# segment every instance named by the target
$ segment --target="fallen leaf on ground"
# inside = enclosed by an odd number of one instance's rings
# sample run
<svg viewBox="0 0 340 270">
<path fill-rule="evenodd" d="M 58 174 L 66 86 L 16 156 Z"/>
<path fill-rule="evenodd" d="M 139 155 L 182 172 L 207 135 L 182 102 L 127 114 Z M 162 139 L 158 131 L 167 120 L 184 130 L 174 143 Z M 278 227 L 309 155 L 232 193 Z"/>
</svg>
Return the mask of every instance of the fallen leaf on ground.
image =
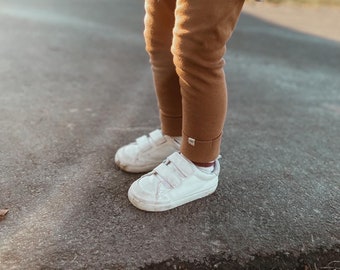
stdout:
<svg viewBox="0 0 340 270">
<path fill-rule="evenodd" d="M 4 220 L 5 215 L 7 214 L 9 210 L 7 209 L 0 209 L 0 222 L 3 218 Z"/>
</svg>

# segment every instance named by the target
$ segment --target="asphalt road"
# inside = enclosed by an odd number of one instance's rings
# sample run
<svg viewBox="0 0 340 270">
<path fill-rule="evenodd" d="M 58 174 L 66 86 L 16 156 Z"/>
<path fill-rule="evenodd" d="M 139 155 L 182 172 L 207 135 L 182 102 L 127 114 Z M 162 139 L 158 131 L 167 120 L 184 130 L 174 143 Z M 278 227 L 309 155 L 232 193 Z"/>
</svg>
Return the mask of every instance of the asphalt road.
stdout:
<svg viewBox="0 0 340 270">
<path fill-rule="evenodd" d="M 229 112 L 224 134 L 221 163 L 222 169 L 219 188 L 214 195 L 165 213 L 144 213 L 130 205 L 126 196 L 128 188 L 137 176 L 119 171 L 113 165 L 114 154 L 118 147 L 159 126 L 156 103 L 152 86 L 151 74 L 142 36 L 143 1 L 121 0 L 73 0 L 0 0 L 0 208 L 9 208 L 8 216 L 0 222 L 0 269 L 133 269 L 177 257 L 184 261 L 202 260 L 210 256 L 230 257 L 241 262 L 252 260 L 255 255 L 273 254 L 278 251 L 295 255 L 312 252 L 320 248 L 331 249 L 339 245 L 340 197 L 340 124 L 340 43 L 300 33 L 268 23 L 247 15 L 242 15 L 236 32 L 230 42 L 226 58 L 229 90 Z"/>
</svg>

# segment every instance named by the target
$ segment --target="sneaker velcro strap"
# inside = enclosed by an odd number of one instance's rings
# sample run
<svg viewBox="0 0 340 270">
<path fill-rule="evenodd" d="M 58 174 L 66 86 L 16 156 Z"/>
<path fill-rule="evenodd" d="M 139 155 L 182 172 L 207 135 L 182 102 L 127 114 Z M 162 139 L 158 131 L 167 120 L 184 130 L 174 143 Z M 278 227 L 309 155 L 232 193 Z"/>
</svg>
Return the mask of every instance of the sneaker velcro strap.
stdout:
<svg viewBox="0 0 340 270">
<path fill-rule="evenodd" d="M 149 134 L 149 135 L 153 142 L 157 145 L 159 145 L 166 142 L 166 140 L 164 136 L 160 130 L 158 129 L 153 131 Z"/>
<path fill-rule="evenodd" d="M 142 151 L 145 151 L 151 148 L 152 147 L 147 136 L 145 135 L 142 136 L 136 139 L 136 141 L 138 145 Z"/>
<path fill-rule="evenodd" d="M 181 183 L 181 181 L 178 175 L 174 169 L 169 167 L 169 165 L 164 164 L 166 163 L 162 163 L 154 169 L 154 172 L 157 173 L 160 178 L 168 184 L 171 188 L 175 188 L 177 186 Z"/>
<path fill-rule="evenodd" d="M 194 172 L 194 170 L 192 166 L 189 161 L 180 154 L 177 152 L 174 153 L 168 157 L 168 160 L 172 162 L 175 167 L 186 177 L 192 175 Z"/>
</svg>

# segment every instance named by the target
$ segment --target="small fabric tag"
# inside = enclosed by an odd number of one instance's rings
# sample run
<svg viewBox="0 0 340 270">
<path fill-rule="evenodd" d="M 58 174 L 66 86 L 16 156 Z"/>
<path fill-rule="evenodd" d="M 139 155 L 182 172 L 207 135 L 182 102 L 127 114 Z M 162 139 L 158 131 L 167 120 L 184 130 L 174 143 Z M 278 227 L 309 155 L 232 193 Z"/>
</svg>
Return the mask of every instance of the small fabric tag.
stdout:
<svg viewBox="0 0 340 270">
<path fill-rule="evenodd" d="M 195 139 L 189 137 L 188 139 L 188 143 L 193 146 L 195 146 Z"/>
</svg>

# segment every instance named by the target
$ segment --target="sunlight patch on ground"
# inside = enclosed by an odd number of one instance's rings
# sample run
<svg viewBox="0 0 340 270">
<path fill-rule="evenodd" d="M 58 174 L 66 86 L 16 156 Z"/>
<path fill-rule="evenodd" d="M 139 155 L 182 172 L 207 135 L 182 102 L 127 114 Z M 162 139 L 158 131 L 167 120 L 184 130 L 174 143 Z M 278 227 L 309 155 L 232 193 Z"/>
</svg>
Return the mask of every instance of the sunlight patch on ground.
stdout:
<svg viewBox="0 0 340 270">
<path fill-rule="evenodd" d="M 332 6 L 306 6 L 290 4 L 283 4 L 261 3 L 247 2 L 244 7 L 243 11 L 247 14 L 255 16 L 269 22 L 298 31 L 309 34 L 328 39 L 340 42 L 340 7 Z"/>
</svg>

